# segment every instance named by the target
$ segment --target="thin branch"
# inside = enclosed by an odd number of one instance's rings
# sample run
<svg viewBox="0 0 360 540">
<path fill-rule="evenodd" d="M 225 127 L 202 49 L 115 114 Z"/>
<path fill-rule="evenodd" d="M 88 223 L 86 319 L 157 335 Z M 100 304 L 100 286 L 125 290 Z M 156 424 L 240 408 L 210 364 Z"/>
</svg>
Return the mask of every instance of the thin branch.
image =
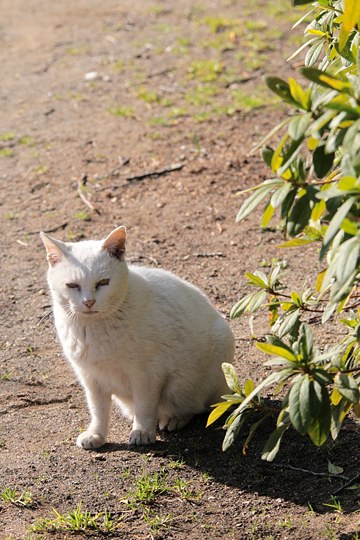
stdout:
<svg viewBox="0 0 360 540">
<path fill-rule="evenodd" d="M 78 180 L 77 185 L 77 190 L 79 195 L 81 199 L 88 208 L 92 211 L 93 211 L 99 215 L 101 215 L 101 211 L 94 207 L 94 206 L 87 198 L 83 192 L 83 188 L 87 183 L 87 175 L 84 175 Z"/>
<path fill-rule="evenodd" d="M 64 230 L 67 227 L 68 223 L 69 222 L 65 222 L 61 224 L 47 229 L 42 229 L 42 233 L 43 232 L 48 233 L 52 233 L 56 232 L 60 230 Z M 41 232 L 40 228 L 39 230 L 33 231 L 28 232 L 27 234 L 31 235 L 38 234 Z"/>
<path fill-rule="evenodd" d="M 358 480 L 360 479 L 360 473 L 353 477 L 353 478 L 348 480 L 348 482 L 335 491 L 333 494 L 336 495 L 340 493 L 345 489 L 352 485 Z"/>
<path fill-rule="evenodd" d="M 343 475 L 339 474 L 335 474 L 328 472 L 328 473 L 312 471 L 312 470 L 305 469 L 286 464 L 279 464 L 273 463 L 270 465 L 276 467 L 280 468 L 284 468 L 316 476 L 319 476 L 336 478 L 344 480 L 349 481 L 349 478 Z"/>
<path fill-rule="evenodd" d="M 133 182 L 140 181 L 146 178 L 151 177 L 155 177 L 163 175 L 177 170 L 181 170 L 184 166 L 184 164 L 182 163 L 176 163 L 176 164 L 165 167 L 161 169 L 148 171 L 134 175 L 126 177 L 127 182 Z"/>
</svg>

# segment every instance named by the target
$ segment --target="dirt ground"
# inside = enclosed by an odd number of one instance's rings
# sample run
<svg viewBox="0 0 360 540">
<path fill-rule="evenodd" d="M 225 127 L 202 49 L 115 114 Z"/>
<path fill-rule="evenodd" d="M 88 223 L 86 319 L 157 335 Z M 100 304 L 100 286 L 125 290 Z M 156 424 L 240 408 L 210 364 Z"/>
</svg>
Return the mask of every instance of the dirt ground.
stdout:
<svg viewBox="0 0 360 540">
<path fill-rule="evenodd" d="M 84 396 L 63 356 L 54 331 L 46 282 L 46 263 L 38 232 L 44 229 L 61 239 L 102 238 L 120 223 L 128 226 L 128 260 L 168 269 L 200 286 L 227 317 L 232 306 L 247 290 L 243 273 L 267 265 L 275 256 L 287 261 L 284 277 L 301 283 L 316 272 L 316 254 L 311 247 L 300 258 L 293 252 L 279 252 L 280 233 L 276 229 L 260 231 L 258 213 L 239 226 L 234 220 L 241 201 L 233 194 L 266 178 L 268 172 L 257 154 L 249 156 L 251 148 L 286 112 L 264 88 L 264 73 L 294 75 L 293 66 L 283 61 L 300 42 L 299 34 L 289 32 L 295 16 L 288 2 L 214 0 L 202 3 L 189 1 L 89 0 L 50 2 L 44 0 L 17 0 L 7 3 L 0 16 L 0 54 L 2 73 L 0 89 L 1 267 L 0 448 L 0 540 L 88 538 L 245 539 L 359 539 L 359 490 L 340 489 L 359 472 L 359 425 L 348 421 L 337 441 L 316 450 L 309 441 L 289 433 L 274 464 L 263 463 L 260 456 L 270 425 L 257 435 L 244 457 L 242 436 L 226 454 L 221 451 L 223 433 L 221 423 L 205 430 L 206 417 L 197 418 L 177 434 L 159 434 L 156 445 L 136 450 L 127 446 L 129 426 L 114 410 L 109 443 L 99 453 L 79 450 L 73 442 L 89 420 Z M 251 338 L 247 318 L 231 322 L 236 339 L 236 367 L 241 379 L 259 379 L 266 371 Z M 267 331 L 267 317 L 256 316 L 253 329 L 259 338 Z M 335 329 L 319 327 L 319 344 L 331 343 Z M 328 475 L 328 461 L 344 470 L 340 476 Z M 84 518 L 74 531 L 76 518 Z"/>
</svg>

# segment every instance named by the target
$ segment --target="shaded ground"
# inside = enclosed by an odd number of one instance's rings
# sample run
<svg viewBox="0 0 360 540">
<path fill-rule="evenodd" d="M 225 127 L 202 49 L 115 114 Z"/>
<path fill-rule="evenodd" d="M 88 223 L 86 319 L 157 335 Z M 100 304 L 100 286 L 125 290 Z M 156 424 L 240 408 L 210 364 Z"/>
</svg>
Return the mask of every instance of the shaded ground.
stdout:
<svg viewBox="0 0 360 540">
<path fill-rule="evenodd" d="M 222 431 L 219 427 L 204 430 L 205 418 L 198 418 L 178 434 L 161 435 L 153 447 L 135 451 L 126 446 L 130 426 L 114 412 L 109 444 L 99 454 L 76 449 L 74 440 L 88 417 L 83 395 L 62 355 L 54 333 L 45 279 L 46 265 L 38 231 L 51 231 L 61 239 L 102 238 L 116 225 L 126 224 L 129 230 L 128 259 L 172 270 L 203 288 L 223 314 L 228 314 L 232 305 L 246 290 L 242 274 L 278 257 L 279 232 L 259 230 L 257 215 L 240 226 L 233 223 L 240 201 L 233 194 L 264 179 L 268 173 L 257 156 L 249 156 L 250 148 L 285 113 L 262 86 L 264 73 L 291 72 L 292 66 L 278 67 L 299 38 L 288 35 L 294 15 L 286 2 L 252 2 L 218 0 L 200 4 L 189 1 L 149 3 L 136 0 L 47 3 L 43 0 L 18 1 L 8 4 L 0 22 L 2 81 L 0 89 L 1 124 L 0 147 L 2 258 L 1 263 L 0 454 L 0 539 L 102 538 L 104 528 L 118 528 L 112 535 L 117 538 L 232 539 L 354 539 L 359 537 L 359 491 L 339 490 L 347 481 L 327 474 L 328 461 L 342 467 L 348 479 L 358 474 L 360 429 L 349 422 L 336 442 L 318 450 L 294 434 L 289 434 L 274 465 L 265 463 L 258 456 L 271 425 L 260 432 L 244 458 L 241 438 L 227 454 L 221 453 Z M 260 378 L 264 372 L 245 319 L 231 324 L 237 340 L 236 366 L 241 378 Z M 38 521 L 80 508 L 83 515 L 109 512 L 113 525 L 98 516 L 97 529 L 73 536 L 63 528 L 53 533 L 48 522 Z M 286 272 L 295 282 L 311 276 L 317 255 L 309 249 L 300 262 L 291 252 L 279 254 L 289 263 Z M 169 174 L 129 180 L 134 175 L 176 166 Z M 253 324 L 258 337 L 266 331 L 266 320 L 258 316 Z M 318 328 L 320 343 L 332 342 L 331 330 Z M 79 196 L 78 184 L 86 184 L 82 192 L 98 212 L 90 209 Z M 5 499 L 10 488 L 16 489 L 15 503 Z M 334 507 L 333 495 L 341 506 Z"/>
</svg>

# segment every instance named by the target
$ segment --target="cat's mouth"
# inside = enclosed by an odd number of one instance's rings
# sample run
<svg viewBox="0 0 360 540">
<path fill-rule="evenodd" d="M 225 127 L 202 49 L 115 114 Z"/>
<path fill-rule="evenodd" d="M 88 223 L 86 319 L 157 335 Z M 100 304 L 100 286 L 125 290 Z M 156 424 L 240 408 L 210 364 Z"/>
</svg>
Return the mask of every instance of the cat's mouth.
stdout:
<svg viewBox="0 0 360 540">
<path fill-rule="evenodd" d="M 98 311 L 84 311 L 80 313 L 83 313 L 81 314 L 89 315 L 93 315 L 98 313 Z"/>
</svg>

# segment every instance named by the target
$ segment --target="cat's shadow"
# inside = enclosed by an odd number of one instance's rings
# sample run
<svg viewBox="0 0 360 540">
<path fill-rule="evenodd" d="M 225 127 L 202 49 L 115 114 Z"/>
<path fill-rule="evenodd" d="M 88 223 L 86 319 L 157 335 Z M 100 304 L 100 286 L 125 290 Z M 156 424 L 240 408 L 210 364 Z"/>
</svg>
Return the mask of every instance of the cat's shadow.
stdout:
<svg viewBox="0 0 360 540">
<path fill-rule="evenodd" d="M 134 447 L 124 443 L 111 442 L 98 450 L 98 454 L 130 452 L 165 459 L 177 464 L 187 466 L 202 474 L 203 478 L 231 487 L 274 498 L 280 498 L 305 505 L 317 498 L 323 502 L 325 492 L 331 498 L 331 493 L 342 486 L 344 480 L 322 476 L 316 478 L 321 489 L 314 495 L 311 472 L 327 471 L 328 453 L 326 448 L 316 448 L 292 429 L 287 435 L 274 464 L 261 460 L 262 447 L 275 426 L 271 423 L 265 423 L 260 432 L 255 435 L 245 455 L 242 450 L 248 431 L 244 430 L 244 435 L 238 438 L 230 449 L 225 452 L 222 451 L 222 444 L 225 432 L 221 427 L 205 427 L 208 415 L 197 415 L 187 426 L 176 432 L 161 432 L 158 436 L 156 443 L 152 445 Z M 318 512 L 330 511 L 319 502 Z"/>
</svg>

